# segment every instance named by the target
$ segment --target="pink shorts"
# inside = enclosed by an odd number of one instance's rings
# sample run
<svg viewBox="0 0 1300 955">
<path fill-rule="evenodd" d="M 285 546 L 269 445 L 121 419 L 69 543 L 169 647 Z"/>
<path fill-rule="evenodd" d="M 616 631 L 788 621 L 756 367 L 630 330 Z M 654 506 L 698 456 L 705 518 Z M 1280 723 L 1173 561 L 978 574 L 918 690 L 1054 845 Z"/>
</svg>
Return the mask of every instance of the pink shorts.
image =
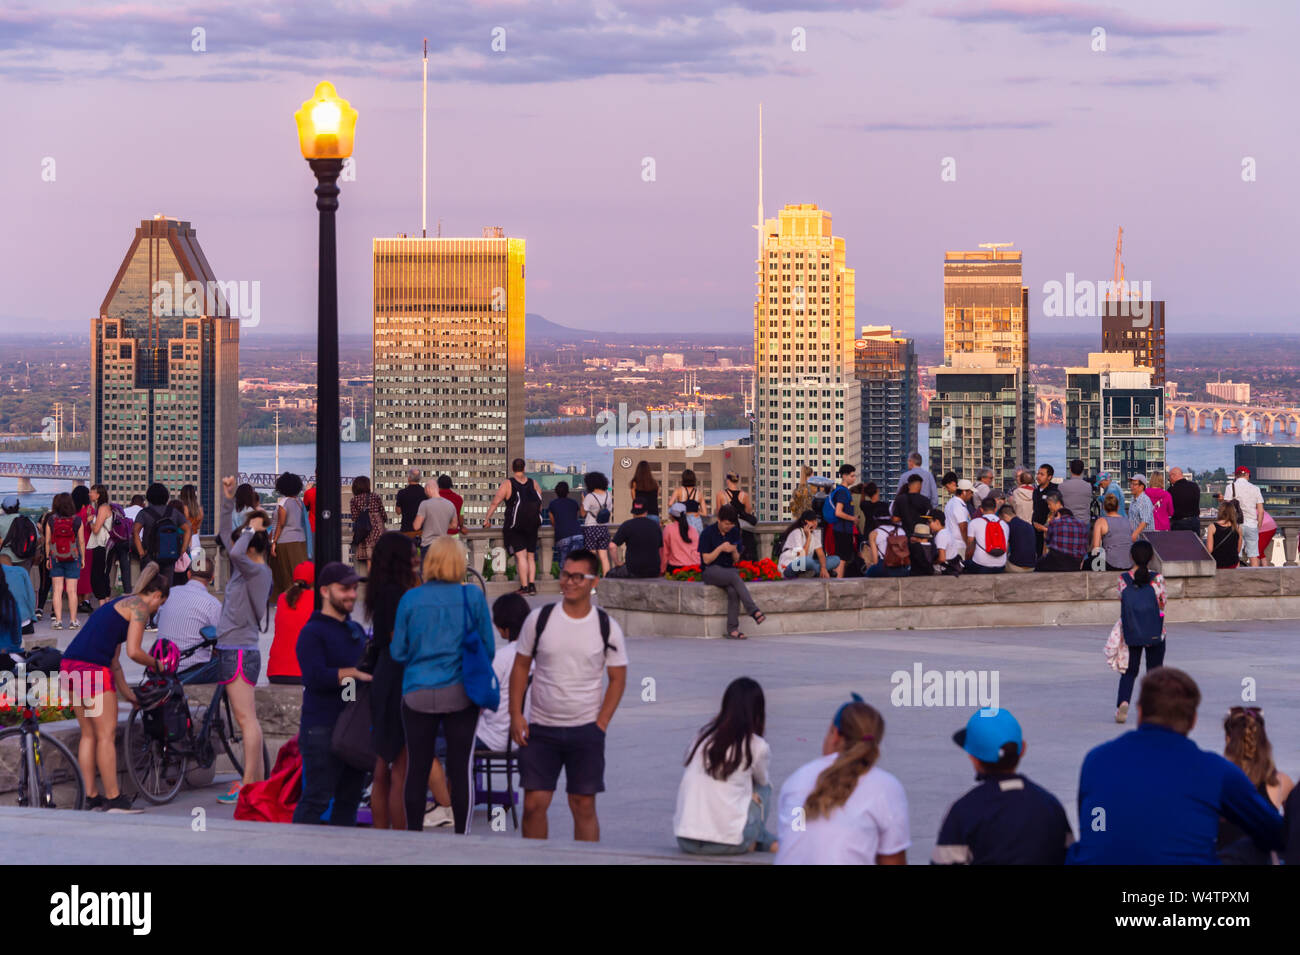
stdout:
<svg viewBox="0 0 1300 955">
<path fill-rule="evenodd" d="M 60 693 L 62 698 L 79 706 L 93 701 L 102 691 L 115 692 L 112 668 L 65 657 L 60 662 Z M 73 674 L 78 674 L 75 678 L 75 688 L 77 692 L 73 694 L 74 682 Z"/>
</svg>

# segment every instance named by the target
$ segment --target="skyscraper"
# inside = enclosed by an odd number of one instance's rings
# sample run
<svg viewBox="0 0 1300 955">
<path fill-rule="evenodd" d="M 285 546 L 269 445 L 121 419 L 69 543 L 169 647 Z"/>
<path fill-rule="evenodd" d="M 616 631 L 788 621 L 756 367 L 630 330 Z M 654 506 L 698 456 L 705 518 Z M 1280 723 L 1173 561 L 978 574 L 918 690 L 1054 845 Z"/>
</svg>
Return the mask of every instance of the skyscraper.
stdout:
<svg viewBox="0 0 1300 955">
<path fill-rule="evenodd" d="M 801 465 L 808 464 L 817 474 L 832 475 L 843 462 L 861 466 L 860 387 L 854 375 L 854 271 L 845 265 L 845 240 L 832 235 L 830 213 L 813 204 L 785 205 L 777 217 L 764 220 L 757 271 L 758 287 L 754 308 L 755 360 L 755 508 L 760 520 L 782 520 Z"/>
<path fill-rule="evenodd" d="M 887 497 L 891 496 L 901 474 L 908 469 L 907 456 L 918 448 L 919 379 L 914 340 L 895 333 L 890 326 L 869 326 L 862 327 L 862 337 L 855 342 L 855 375 L 860 384 L 862 464 L 860 477 L 863 482 L 874 481 Z"/>
<path fill-rule="evenodd" d="M 1163 387 L 1165 380 L 1165 302 L 1108 299 L 1102 302 L 1102 353 L 1126 352 L 1132 355 L 1137 366 L 1151 370 L 1154 384 Z"/>
<path fill-rule="evenodd" d="M 91 326 L 91 426 L 90 469 L 93 481 L 105 484 L 114 500 L 127 500 L 155 481 L 165 484 L 174 496 L 183 484 L 195 484 L 205 513 L 201 532 L 212 533 L 219 510 L 220 478 L 238 473 L 238 421 L 239 320 L 226 305 L 236 293 L 235 283 L 218 283 L 190 223 L 160 215 L 142 221 Z"/>
<path fill-rule="evenodd" d="M 1154 384 L 1151 369 L 1137 366 L 1129 353 L 1090 353 L 1088 367 L 1066 368 L 1066 458 L 1083 460 L 1086 474 L 1094 476 L 1104 470 L 1121 477 L 1123 483 L 1134 473 L 1146 473 L 1164 470 L 1166 439 L 1163 387 Z"/>
<path fill-rule="evenodd" d="M 505 237 L 500 228 L 488 228 L 481 238 L 375 238 L 374 243 L 374 422 L 372 442 L 372 467 L 374 488 L 391 508 L 412 466 L 429 476 L 447 473 L 464 499 L 464 518 L 481 520 L 498 485 L 508 476 L 511 460 L 524 457 L 525 240 Z"/>
<path fill-rule="evenodd" d="M 952 367 L 966 363 L 962 356 L 990 355 L 991 359 L 977 358 L 979 368 L 1015 368 L 1015 386 L 1020 392 L 1014 428 L 1017 445 L 1005 451 L 1014 462 L 1032 466 L 1036 452 L 1034 391 L 1029 374 L 1029 310 L 1028 287 L 1023 284 L 1023 252 L 1004 248 L 1008 243 L 990 243 L 971 251 L 946 251 L 944 265 L 944 366 Z M 931 468 L 938 473 L 955 469 L 961 477 L 975 478 L 973 471 L 959 469 L 943 455 L 950 443 L 937 439 L 931 427 Z M 954 403 L 957 391 L 950 391 L 948 399 L 940 403 L 948 408 L 953 421 L 974 420 L 979 414 L 969 414 Z M 1015 474 L 991 459 L 1000 455 L 992 455 L 986 465 L 995 469 L 996 479 L 1006 485 Z M 984 387 L 993 383 L 986 380 L 974 394 L 988 394 Z M 931 421 L 936 421 L 932 402 Z M 939 416 L 941 431 L 944 416 Z"/>
<path fill-rule="evenodd" d="M 992 352 L 954 354 L 951 363 L 931 369 L 935 376 L 935 396 L 930 400 L 929 441 L 931 470 L 940 475 L 950 470 L 973 481 L 982 467 L 993 469 L 995 487 L 1008 487 L 1024 454 L 1025 434 L 1034 426 L 1033 410 L 1027 411 L 1023 403 L 1024 385 L 1020 366 L 999 363 Z"/>
</svg>

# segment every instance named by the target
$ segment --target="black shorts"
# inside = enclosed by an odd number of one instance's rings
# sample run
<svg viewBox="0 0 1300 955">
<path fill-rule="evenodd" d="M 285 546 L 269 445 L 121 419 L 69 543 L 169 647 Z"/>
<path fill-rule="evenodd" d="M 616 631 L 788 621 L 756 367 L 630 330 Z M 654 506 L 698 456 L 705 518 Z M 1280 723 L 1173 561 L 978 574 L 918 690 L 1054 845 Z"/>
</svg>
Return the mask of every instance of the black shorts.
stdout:
<svg viewBox="0 0 1300 955">
<path fill-rule="evenodd" d="M 530 533 L 506 528 L 503 532 L 503 540 L 507 553 L 512 556 L 522 552 L 529 553 L 536 551 L 538 543 L 538 530 Z"/>
<path fill-rule="evenodd" d="M 561 768 L 565 771 L 566 793 L 573 795 L 592 795 L 604 791 L 605 744 L 606 734 L 594 722 L 576 727 L 555 727 L 529 723 L 528 745 L 517 750 L 521 786 L 528 791 L 556 791 Z"/>
</svg>

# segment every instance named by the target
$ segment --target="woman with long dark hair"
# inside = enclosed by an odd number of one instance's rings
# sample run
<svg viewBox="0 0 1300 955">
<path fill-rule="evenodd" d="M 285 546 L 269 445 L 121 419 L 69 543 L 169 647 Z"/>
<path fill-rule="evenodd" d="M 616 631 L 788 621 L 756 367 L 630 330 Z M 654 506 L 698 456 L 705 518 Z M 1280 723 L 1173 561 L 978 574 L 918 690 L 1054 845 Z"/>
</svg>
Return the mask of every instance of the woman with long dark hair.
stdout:
<svg viewBox="0 0 1300 955">
<path fill-rule="evenodd" d="M 686 853 L 706 855 L 736 855 L 754 851 L 774 851 L 776 840 L 766 827 L 772 795 L 769 774 L 770 748 L 763 736 L 765 729 L 765 698 L 760 684 L 747 677 L 740 677 L 726 688 L 719 713 L 699 731 L 685 761 L 686 767 L 678 790 L 674 826 L 678 844 Z"/>
<path fill-rule="evenodd" d="M 86 564 L 89 569 L 89 591 L 93 596 L 96 609 L 110 594 L 108 570 L 111 541 L 112 513 L 108 489 L 103 483 L 91 485 L 89 492 L 89 500 L 81 515 L 85 526 L 86 540 Z"/>
<path fill-rule="evenodd" d="M 236 488 L 234 498 L 234 509 L 230 531 L 236 530 L 244 525 L 250 513 L 261 509 L 261 497 L 251 484 L 243 483 Z"/>
<path fill-rule="evenodd" d="M 1262 710 L 1257 707 L 1233 706 L 1224 719 L 1225 747 L 1223 756 L 1243 771 L 1259 793 L 1281 812 L 1294 786 L 1293 782 L 1286 774 L 1279 771 L 1274 761 L 1273 749 L 1266 732 Z M 1271 864 L 1270 854 L 1258 848 L 1243 829 L 1226 819 L 1221 819 L 1217 845 L 1220 861 L 1226 864 Z"/>
<path fill-rule="evenodd" d="M 354 529 L 353 536 L 353 562 L 359 574 L 366 577 L 373 549 L 384 532 L 386 524 L 386 513 L 380 496 L 372 491 L 371 479 L 367 476 L 357 476 L 352 483 L 352 496 L 350 504 L 350 517 Z M 363 513 L 367 515 L 369 526 L 369 531 L 359 538 L 356 533 L 356 522 Z"/>
<path fill-rule="evenodd" d="M 1121 603 L 1121 624 L 1129 655 L 1128 665 L 1119 682 L 1115 720 L 1119 723 L 1126 722 L 1132 693 L 1144 651 L 1146 656 L 1148 672 L 1163 665 L 1166 647 L 1165 616 L 1166 592 L 1163 576 L 1150 571 L 1148 566 L 1154 556 L 1154 549 L 1147 540 L 1139 540 L 1129 549 L 1134 568 L 1120 575 L 1118 586 Z"/>
<path fill-rule="evenodd" d="M 682 503 L 685 509 L 688 521 L 698 534 L 703 532 L 703 517 L 708 515 L 708 501 L 697 485 L 697 477 L 693 469 L 685 469 L 682 473 L 680 480 L 680 486 L 674 491 L 669 504 Z"/>
<path fill-rule="evenodd" d="M 645 505 L 645 516 L 649 517 L 656 521 L 660 520 L 659 484 L 654 476 L 653 470 L 649 462 L 643 459 L 637 464 L 634 475 L 629 485 L 634 505 L 639 500 Z"/>
<path fill-rule="evenodd" d="M 1243 541 L 1237 518 L 1237 505 L 1231 501 L 1221 502 L 1216 519 L 1208 525 L 1206 532 L 1206 546 L 1216 563 L 1216 569 L 1233 569 L 1239 567 Z"/>
<path fill-rule="evenodd" d="M 398 531 L 382 533 L 372 549 L 364 600 L 364 612 L 372 627 L 372 635 L 366 658 L 373 662 L 371 691 L 372 737 L 377 755 L 370 801 L 374 828 L 406 829 L 404 797 L 407 759 L 401 712 L 403 667 L 392 659 L 390 649 L 398 605 L 403 595 L 420 584 L 420 554 L 415 540 Z"/>
<path fill-rule="evenodd" d="M 839 706 L 823 742 L 823 756 L 796 770 L 783 785 L 779 799 L 780 823 L 777 864 L 877 864 L 906 865 L 906 850 L 910 844 L 908 805 L 903 787 L 893 775 L 877 767 L 886 723 L 880 713 L 855 693 L 852 701 Z"/>
<path fill-rule="evenodd" d="M 270 544 L 270 563 L 273 579 L 272 597 L 277 597 L 291 586 L 294 568 L 308 558 L 307 539 L 308 517 L 306 507 L 299 498 L 303 488 L 303 481 L 297 474 L 285 471 L 276 481 L 276 491 L 282 496 L 276 508 L 274 529 Z"/>
<path fill-rule="evenodd" d="M 196 564 L 202 561 L 201 529 L 205 516 L 205 512 L 199 500 L 197 485 L 191 484 L 186 484 L 181 487 L 178 497 L 184 509 L 188 523 L 189 535 L 187 539 L 191 562 Z"/>
<path fill-rule="evenodd" d="M 274 634 L 267 661 L 267 680 L 273 684 L 301 685 L 303 681 L 301 668 L 297 656 L 297 646 L 300 633 L 314 611 L 315 565 L 308 559 L 293 569 L 293 581 L 288 590 L 277 598 L 274 620 Z"/>
</svg>

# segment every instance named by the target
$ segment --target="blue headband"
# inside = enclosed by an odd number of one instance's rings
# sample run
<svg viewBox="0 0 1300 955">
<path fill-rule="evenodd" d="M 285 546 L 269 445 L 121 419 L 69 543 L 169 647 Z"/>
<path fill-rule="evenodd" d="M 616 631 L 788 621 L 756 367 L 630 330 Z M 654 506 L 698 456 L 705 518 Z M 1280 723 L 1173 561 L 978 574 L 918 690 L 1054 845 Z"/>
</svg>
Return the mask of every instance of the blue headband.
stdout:
<svg viewBox="0 0 1300 955">
<path fill-rule="evenodd" d="M 837 710 L 833 719 L 833 724 L 837 731 L 841 731 L 841 721 L 843 713 L 846 708 L 854 703 L 865 703 L 865 699 L 856 692 L 851 692 L 851 700 L 842 704 Z"/>
</svg>

